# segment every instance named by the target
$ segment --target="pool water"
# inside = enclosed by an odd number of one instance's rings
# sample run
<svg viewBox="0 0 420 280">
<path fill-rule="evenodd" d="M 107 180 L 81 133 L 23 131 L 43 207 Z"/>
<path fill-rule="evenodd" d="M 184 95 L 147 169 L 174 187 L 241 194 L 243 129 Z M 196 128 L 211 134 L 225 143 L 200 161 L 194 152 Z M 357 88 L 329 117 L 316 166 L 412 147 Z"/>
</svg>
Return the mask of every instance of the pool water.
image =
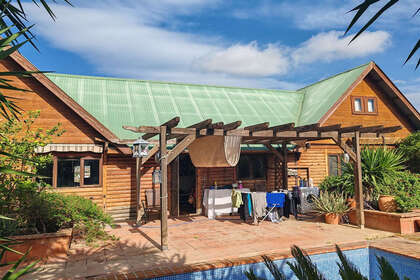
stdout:
<svg viewBox="0 0 420 280">
<path fill-rule="evenodd" d="M 379 279 L 379 268 L 376 260 L 376 256 L 383 256 L 389 261 L 402 280 L 405 275 L 412 280 L 420 280 L 420 260 L 387 252 L 373 248 L 361 248 L 363 249 L 348 250 L 343 252 L 350 261 L 357 266 L 362 274 L 370 279 L 374 280 Z M 268 279 L 273 279 L 270 273 L 263 263 L 250 264 L 202 271 L 155 278 L 161 280 L 172 280 L 227 279 L 247 279 L 243 272 L 253 269 L 256 276 Z M 330 253 L 310 255 L 310 257 L 316 264 L 318 268 L 327 279 L 336 280 L 340 280 L 341 278 L 338 273 L 338 267 L 337 263 L 339 259 L 336 253 Z M 273 261 L 284 273 L 288 279 L 297 279 L 292 272 L 287 264 L 287 261 L 295 261 L 292 258 Z"/>
</svg>

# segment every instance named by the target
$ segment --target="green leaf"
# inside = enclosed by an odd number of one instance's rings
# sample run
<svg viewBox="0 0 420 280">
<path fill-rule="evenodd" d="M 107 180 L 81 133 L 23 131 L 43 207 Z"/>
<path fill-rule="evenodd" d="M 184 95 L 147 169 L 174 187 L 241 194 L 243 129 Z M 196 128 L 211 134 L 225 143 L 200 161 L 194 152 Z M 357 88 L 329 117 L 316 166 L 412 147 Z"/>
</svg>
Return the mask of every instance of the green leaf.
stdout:
<svg viewBox="0 0 420 280">
<path fill-rule="evenodd" d="M 339 273 L 342 279 L 343 280 L 368 280 L 368 278 L 362 275 L 358 269 L 345 257 L 340 248 L 336 245 L 336 251 L 338 255 L 341 262 L 342 263 L 337 263 L 339 268 Z"/>
<path fill-rule="evenodd" d="M 291 250 L 293 255 L 296 260 L 296 263 L 287 262 L 290 268 L 295 274 L 296 277 L 300 280 L 327 280 L 320 272 L 315 265 L 311 260 L 307 254 L 303 252 L 300 248 L 294 245 Z"/>
<path fill-rule="evenodd" d="M 411 51 L 404 63 L 405 65 L 417 51 L 420 47 L 420 39 L 419 39 L 414 47 Z M 419 63 L 417 63 L 416 68 L 417 69 L 419 65 Z"/>
<path fill-rule="evenodd" d="M 0 175 L 1 173 L 5 174 L 20 175 L 20 176 L 37 177 L 42 177 L 44 176 L 39 176 L 36 174 L 31 173 L 27 172 L 20 171 L 14 170 L 10 168 L 6 167 L 1 167 L 0 165 Z"/>
<path fill-rule="evenodd" d="M 352 42 L 364 32 L 370 25 L 376 21 L 379 16 L 380 16 L 387 10 L 392 6 L 398 2 L 400 0 L 391 0 L 384 6 L 370 19 L 359 31 L 351 40 L 350 43 Z"/>
<path fill-rule="evenodd" d="M 378 261 L 380 272 L 381 280 L 400 280 L 399 276 L 398 275 L 390 264 L 384 257 L 380 257 L 376 256 L 377 261 Z"/>
<path fill-rule="evenodd" d="M 265 265 L 273 276 L 275 280 L 286 280 L 286 276 L 282 273 L 270 258 L 264 255 L 263 257 Z"/>
<path fill-rule="evenodd" d="M 354 16 L 351 22 L 347 28 L 345 32 L 346 35 L 348 32 L 352 27 L 359 19 L 369 7 L 371 5 L 381 0 L 365 0 L 364 2 L 356 7 L 349 11 L 347 13 L 358 10 L 357 11 L 356 15 Z"/>
</svg>

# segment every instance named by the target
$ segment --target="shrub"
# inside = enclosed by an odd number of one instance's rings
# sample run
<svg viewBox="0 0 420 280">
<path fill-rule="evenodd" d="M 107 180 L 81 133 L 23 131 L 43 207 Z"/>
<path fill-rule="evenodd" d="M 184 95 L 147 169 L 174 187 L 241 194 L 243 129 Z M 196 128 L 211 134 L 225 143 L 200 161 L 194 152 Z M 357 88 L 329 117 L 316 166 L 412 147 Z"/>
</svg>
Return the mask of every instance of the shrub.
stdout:
<svg viewBox="0 0 420 280">
<path fill-rule="evenodd" d="M 398 208 L 399 211 L 404 212 L 408 212 L 416 208 L 420 208 L 420 177 L 407 171 L 406 172 L 402 172 L 396 177 L 395 182 L 391 185 L 390 190 L 390 194 L 394 195 L 395 197 Z"/>
<path fill-rule="evenodd" d="M 56 232 L 63 228 L 73 227 L 78 230 L 79 234 L 89 242 L 99 239 L 105 239 L 109 237 L 103 229 L 106 224 L 111 225 L 112 221 L 111 217 L 103 212 L 104 211 L 90 200 L 82 197 L 44 191 L 20 194 L 24 189 L 19 190 L 19 208 L 14 209 L 13 214 L 16 218 L 13 227 L 5 224 L 0 226 L 0 235 L 8 236 L 18 234 Z"/>
<path fill-rule="evenodd" d="M 405 138 L 399 143 L 398 144 L 397 150 L 403 154 L 404 154 L 405 162 L 409 170 L 414 173 L 420 173 L 420 131 L 418 131 L 414 133 Z"/>
<path fill-rule="evenodd" d="M 344 174 L 340 176 L 329 176 L 324 179 L 319 186 L 321 191 L 336 192 L 341 193 L 346 196 L 350 197 L 354 196 L 354 187 L 353 178 L 355 177 L 348 175 L 350 174 Z"/>
</svg>

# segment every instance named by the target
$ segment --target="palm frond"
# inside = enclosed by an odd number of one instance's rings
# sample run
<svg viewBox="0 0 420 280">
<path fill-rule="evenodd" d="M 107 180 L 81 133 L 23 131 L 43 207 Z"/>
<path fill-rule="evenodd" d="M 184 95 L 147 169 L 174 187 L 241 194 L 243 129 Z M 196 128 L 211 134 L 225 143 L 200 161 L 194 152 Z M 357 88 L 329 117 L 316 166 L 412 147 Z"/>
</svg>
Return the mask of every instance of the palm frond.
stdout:
<svg viewBox="0 0 420 280">
<path fill-rule="evenodd" d="M 265 265 L 273 276 L 275 280 L 286 280 L 286 276 L 282 273 L 270 258 L 264 255 L 263 257 Z"/>
<path fill-rule="evenodd" d="M 381 280 L 400 280 L 399 276 L 398 275 L 395 271 L 391 265 L 384 257 L 380 257 L 376 256 L 376 260 L 377 259 L 380 271 Z"/>
<path fill-rule="evenodd" d="M 339 268 L 339 273 L 342 279 L 343 280 L 368 280 L 368 278 L 362 275 L 358 269 L 352 264 L 342 252 L 340 248 L 336 245 L 336 251 L 341 263 L 336 262 Z"/>
<path fill-rule="evenodd" d="M 311 260 L 307 254 L 302 251 L 299 247 L 293 246 L 291 250 L 293 255 L 296 260 L 296 263 L 287 262 L 290 268 L 295 274 L 296 277 L 300 280 L 327 280 L 320 272 L 315 265 Z"/>
</svg>

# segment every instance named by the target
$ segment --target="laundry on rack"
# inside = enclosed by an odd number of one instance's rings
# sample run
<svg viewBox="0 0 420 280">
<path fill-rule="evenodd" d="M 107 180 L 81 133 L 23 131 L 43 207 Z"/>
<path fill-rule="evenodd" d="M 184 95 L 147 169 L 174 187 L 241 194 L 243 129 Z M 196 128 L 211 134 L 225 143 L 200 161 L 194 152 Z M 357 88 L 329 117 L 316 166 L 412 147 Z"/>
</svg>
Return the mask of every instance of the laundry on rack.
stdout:
<svg viewBox="0 0 420 280">
<path fill-rule="evenodd" d="M 232 192 L 232 207 L 237 208 L 239 208 L 243 203 L 241 193 L 240 191 L 233 189 Z"/>
<path fill-rule="evenodd" d="M 263 217 L 265 214 L 266 209 L 267 205 L 266 194 L 265 192 L 252 192 L 251 195 L 252 200 L 253 204 L 253 209 L 254 215 L 258 218 Z"/>
<path fill-rule="evenodd" d="M 240 218 L 245 221 L 251 217 L 252 217 L 252 205 L 250 193 L 246 193 L 242 192 L 241 195 L 243 203 L 238 209 L 239 215 L 240 213 Z M 251 204 L 251 208 L 250 206 Z"/>
</svg>

